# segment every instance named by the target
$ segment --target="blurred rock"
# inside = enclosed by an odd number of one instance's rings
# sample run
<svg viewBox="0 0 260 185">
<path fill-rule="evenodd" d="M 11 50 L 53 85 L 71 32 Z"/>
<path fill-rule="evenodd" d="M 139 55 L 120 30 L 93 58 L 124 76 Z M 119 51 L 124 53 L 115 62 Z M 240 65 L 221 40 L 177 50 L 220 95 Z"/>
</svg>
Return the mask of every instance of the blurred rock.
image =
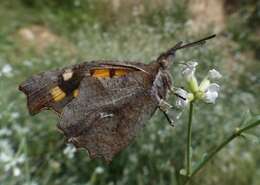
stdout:
<svg viewBox="0 0 260 185">
<path fill-rule="evenodd" d="M 144 13 L 145 9 L 143 9 L 144 7 L 149 8 L 156 9 L 168 6 L 172 4 L 171 1 L 172 0 L 150 0 L 148 4 L 145 0 L 131 0 L 133 1 L 125 0 L 111 0 L 113 1 L 108 1 L 112 7 L 112 8 L 115 12 L 119 11 L 119 13 L 123 13 L 120 11 L 123 9 L 127 9 L 134 10 L 139 7 L 143 7 L 141 13 Z"/>
<path fill-rule="evenodd" d="M 27 48 L 32 47 L 39 54 L 43 54 L 46 50 L 47 49 L 54 46 L 63 47 L 62 49 L 63 49 L 70 54 L 74 54 L 76 51 L 72 44 L 70 43 L 65 39 L 60 37 L 52 32 L 46 27 L 38 25 L 32 25 L 32 26 L 20 28 L 17 32 L 17 36 L 19 41 L 20 41 L 22 46 Z"/>
<path fill-rule="evenodd" d="M 190 0 L 188 3 L 188 11 L 190 12 L 191 18 L 190 24 L 192 31 L 196 33 L 205 31 L 209 30 L 209 28 L 216 33 L 218 33 L 222 31 L 225 27 L 225 15 L 224 4 L 222 0 Z"/>
</svg>

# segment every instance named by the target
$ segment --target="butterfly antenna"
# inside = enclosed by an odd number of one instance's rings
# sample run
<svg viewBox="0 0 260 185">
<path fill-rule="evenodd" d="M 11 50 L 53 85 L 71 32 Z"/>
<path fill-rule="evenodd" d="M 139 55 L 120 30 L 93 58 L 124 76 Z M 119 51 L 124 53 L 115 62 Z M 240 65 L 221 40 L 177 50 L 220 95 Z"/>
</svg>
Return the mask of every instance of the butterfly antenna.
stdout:
<svg viewBox="0 0 260 185">
<path fill-rule="evenodd" d="M 159 56 L 157 60 L 158 61 L 160 61 L 162 59 L 166 59 L 171 56 L 174 56 L 175 52 L 178 50 L 191 47 L 204 45 L 206 42 L 206 41 L 211 39 L 215 37 L 216 35 L 217 34 L 213 34 L 213 35 L 206 37 L 197 41 L 182 45 L 183 43 L 184 42 L 180 42 L 178 43 L 170 49 L 164 53 Z"/>
</svg>

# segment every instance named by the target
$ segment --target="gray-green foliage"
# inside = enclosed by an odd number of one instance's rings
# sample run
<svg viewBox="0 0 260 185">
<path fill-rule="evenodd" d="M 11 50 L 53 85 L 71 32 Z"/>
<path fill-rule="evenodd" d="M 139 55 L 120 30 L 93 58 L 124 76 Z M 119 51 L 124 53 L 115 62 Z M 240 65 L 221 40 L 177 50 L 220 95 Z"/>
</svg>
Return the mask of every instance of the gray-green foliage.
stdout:
<svg viewBox="0 0 260 185">
<path fill-rule="evenodd" d="M 27 114 L 25 96 L 17 90 L 18 84 L 33 74 L 46 70 L 61 67 L 86 60 L 103 59 L 117 59 L 149 62 L 160 53 L 180 40 L 188 41 L 209 34 L 192 35 L 185 25 L 189 18 L 185 5 L 182 1 L 176 1 L 165 6 L 153 8 L 148 1 L 144 1 L 145 13 L 129 18 L 129 14 L 122 12 L 113 12 L 107 1 L 99 1 L 95 2 L 79 0 L 67 1 L 51 1 L 13 0 L 1 2 L 0 8 L 0 124 L 0 183 L 8 185 L 19 184 L 92 184 L 177 184 L 178 179 L 176 175 L 183 166 L 184 159 L 187 115 L 183 115 L 174 128 L 170 127 L 162 114 L 157 113 L 132 145 L 118 155 L 109 166 L 100 161 L 91 161 L 86 152 L 81 150 L 75 153 L 67 148 L 62 135 L 57 130 L 55 126 L 58 118 L 48 111 L 32 117 Z M 248 33 L 248 28 L 243 27 L 231 18 L 229 22 L 229 34 L 235 40 L 229 40 L 221 38 L 221 42 L 232 42 L 227 54 L 227 49 L 220 47 L 219 38 L 211 41 L 203 48 L 180 51 L 177 55 L 177 61 L 197 60 L 200 62 L 199 73 L 203 77 L 209 68 L 217 68 L 223 75 L 221 96 L 216 105 L 200 104 L 195 106 L 192 143 L 194 159 L 200 160 L 205 153 L 220 142 L 241 123 L 249 110 L 254 114 L 259 112 L 259 80 L 256 74 L 259 70 L 259 61 L 253 57 L 247 57 L 245 42 L 238 34 Z M 257 184 L 260 177 L 259 158 L 259 143 L 246 141 L 242 139 L 232 143 L 198 174 L 194 183 L 201 184 Z M 43 26 L 56 35 L 62 42 L 53 43 L 46 49 L 37 50 L 38 45 L 29 45 L 19 38 L 18 30 L 22 28 L 30 28 L 31 24 Z M 182 85 L 182 79 L 180 73 L 180 66 L 173 66 L 172 73 L 176 86 Z M 232 74 L 228 64 L 233 64 Z M 259 129 L 252 132 L 259 135 Z M 237 63 L 231 57 L 235 57 Z"/>
</svg>

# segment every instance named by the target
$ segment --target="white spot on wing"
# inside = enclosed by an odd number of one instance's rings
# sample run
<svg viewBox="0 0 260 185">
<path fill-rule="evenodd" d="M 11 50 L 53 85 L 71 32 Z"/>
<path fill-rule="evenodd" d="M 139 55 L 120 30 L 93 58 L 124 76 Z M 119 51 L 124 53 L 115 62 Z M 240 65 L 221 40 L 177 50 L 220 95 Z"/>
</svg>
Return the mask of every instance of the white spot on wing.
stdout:
<svg viewBox="0 0 260 185">
<path fill-rule="evenodd" d="M 66 81 L 72 78 L 73 74 L 73 71 L 70 69 L 66 69 L 64 73 L 62 75 L 64 81 Z"/>
<path fill-rule="evenodd" d="M 111 112 L 110 114 L 105 112 L 101 112 L 100 115 L 100 117 L 101 119 L 109 117 L 113 117 L 114 116 Z"/>
</svg>

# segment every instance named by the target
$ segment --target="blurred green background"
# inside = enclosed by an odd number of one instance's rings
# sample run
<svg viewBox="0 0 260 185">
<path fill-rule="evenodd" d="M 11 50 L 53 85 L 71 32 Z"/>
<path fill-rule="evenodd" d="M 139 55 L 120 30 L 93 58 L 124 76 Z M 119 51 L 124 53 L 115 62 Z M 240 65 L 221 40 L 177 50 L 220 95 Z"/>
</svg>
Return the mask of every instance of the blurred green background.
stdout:
<svg viewBox="0 0 260 185">
<path fill-rule="evenodd" d="M 179 172 L 184 164 L 187 110 L 174 128 L 170 127 L 162 114 L 158 112 L 152 119 L 133 144 L 114 158 L 110 166 L 98 160 L 91 161 L 87 153 L 81 150 L 77 152 L 72 147 L 65 144 L 63 135 L 58 132 L 55 125 L 59 119 L 49 111 L 43 112 L 33 117 L 28 115 L 25 96 L 17 90 L 18 84 L 32 75 L 43 71 L 62 67 L 80 62 L 101 59 L 114 59 L 149 62 L 178 41 L 192 41 L 216 32 L 218 36 L 203 47 L 179 51 L 175 60 L 182 61 L 199 60 L 198 78 L 204 77 L 209 69 L 215 68 L 223 74 L 220 97 L 214 105 L 199 103 L 195 107 L 192 144 L 193 148 L 193 160 L 200 160 L 206 152 L 211 150 L 252 114 L 259 114 L 260 106 L 260 2 L 256 0 L 149 0 L 101 0 L 97 1 L 85 0 L 2 0 L 0 6 L 0 164 L 0 184 L 7 185 L 89 185 L 100 184 L 115 185 L 136 184 L 140 185 L 147 184 L 152 185 L 177 184 L 179 177 Z M 237 139 L 226 148 L 195 177 L 193 184 L 213 185 L 217 184 L 260 185 L 260 152 L 259 141 L 254 136 L 249 139 Z M 180 74 L 180 66 L 175 65 L 172 69 L 173 78 L 176 86 L 181 86 L 182 78 Z M 250 133 L 259 136 L 260 132 L 258 127 Z"/>
</svg>

